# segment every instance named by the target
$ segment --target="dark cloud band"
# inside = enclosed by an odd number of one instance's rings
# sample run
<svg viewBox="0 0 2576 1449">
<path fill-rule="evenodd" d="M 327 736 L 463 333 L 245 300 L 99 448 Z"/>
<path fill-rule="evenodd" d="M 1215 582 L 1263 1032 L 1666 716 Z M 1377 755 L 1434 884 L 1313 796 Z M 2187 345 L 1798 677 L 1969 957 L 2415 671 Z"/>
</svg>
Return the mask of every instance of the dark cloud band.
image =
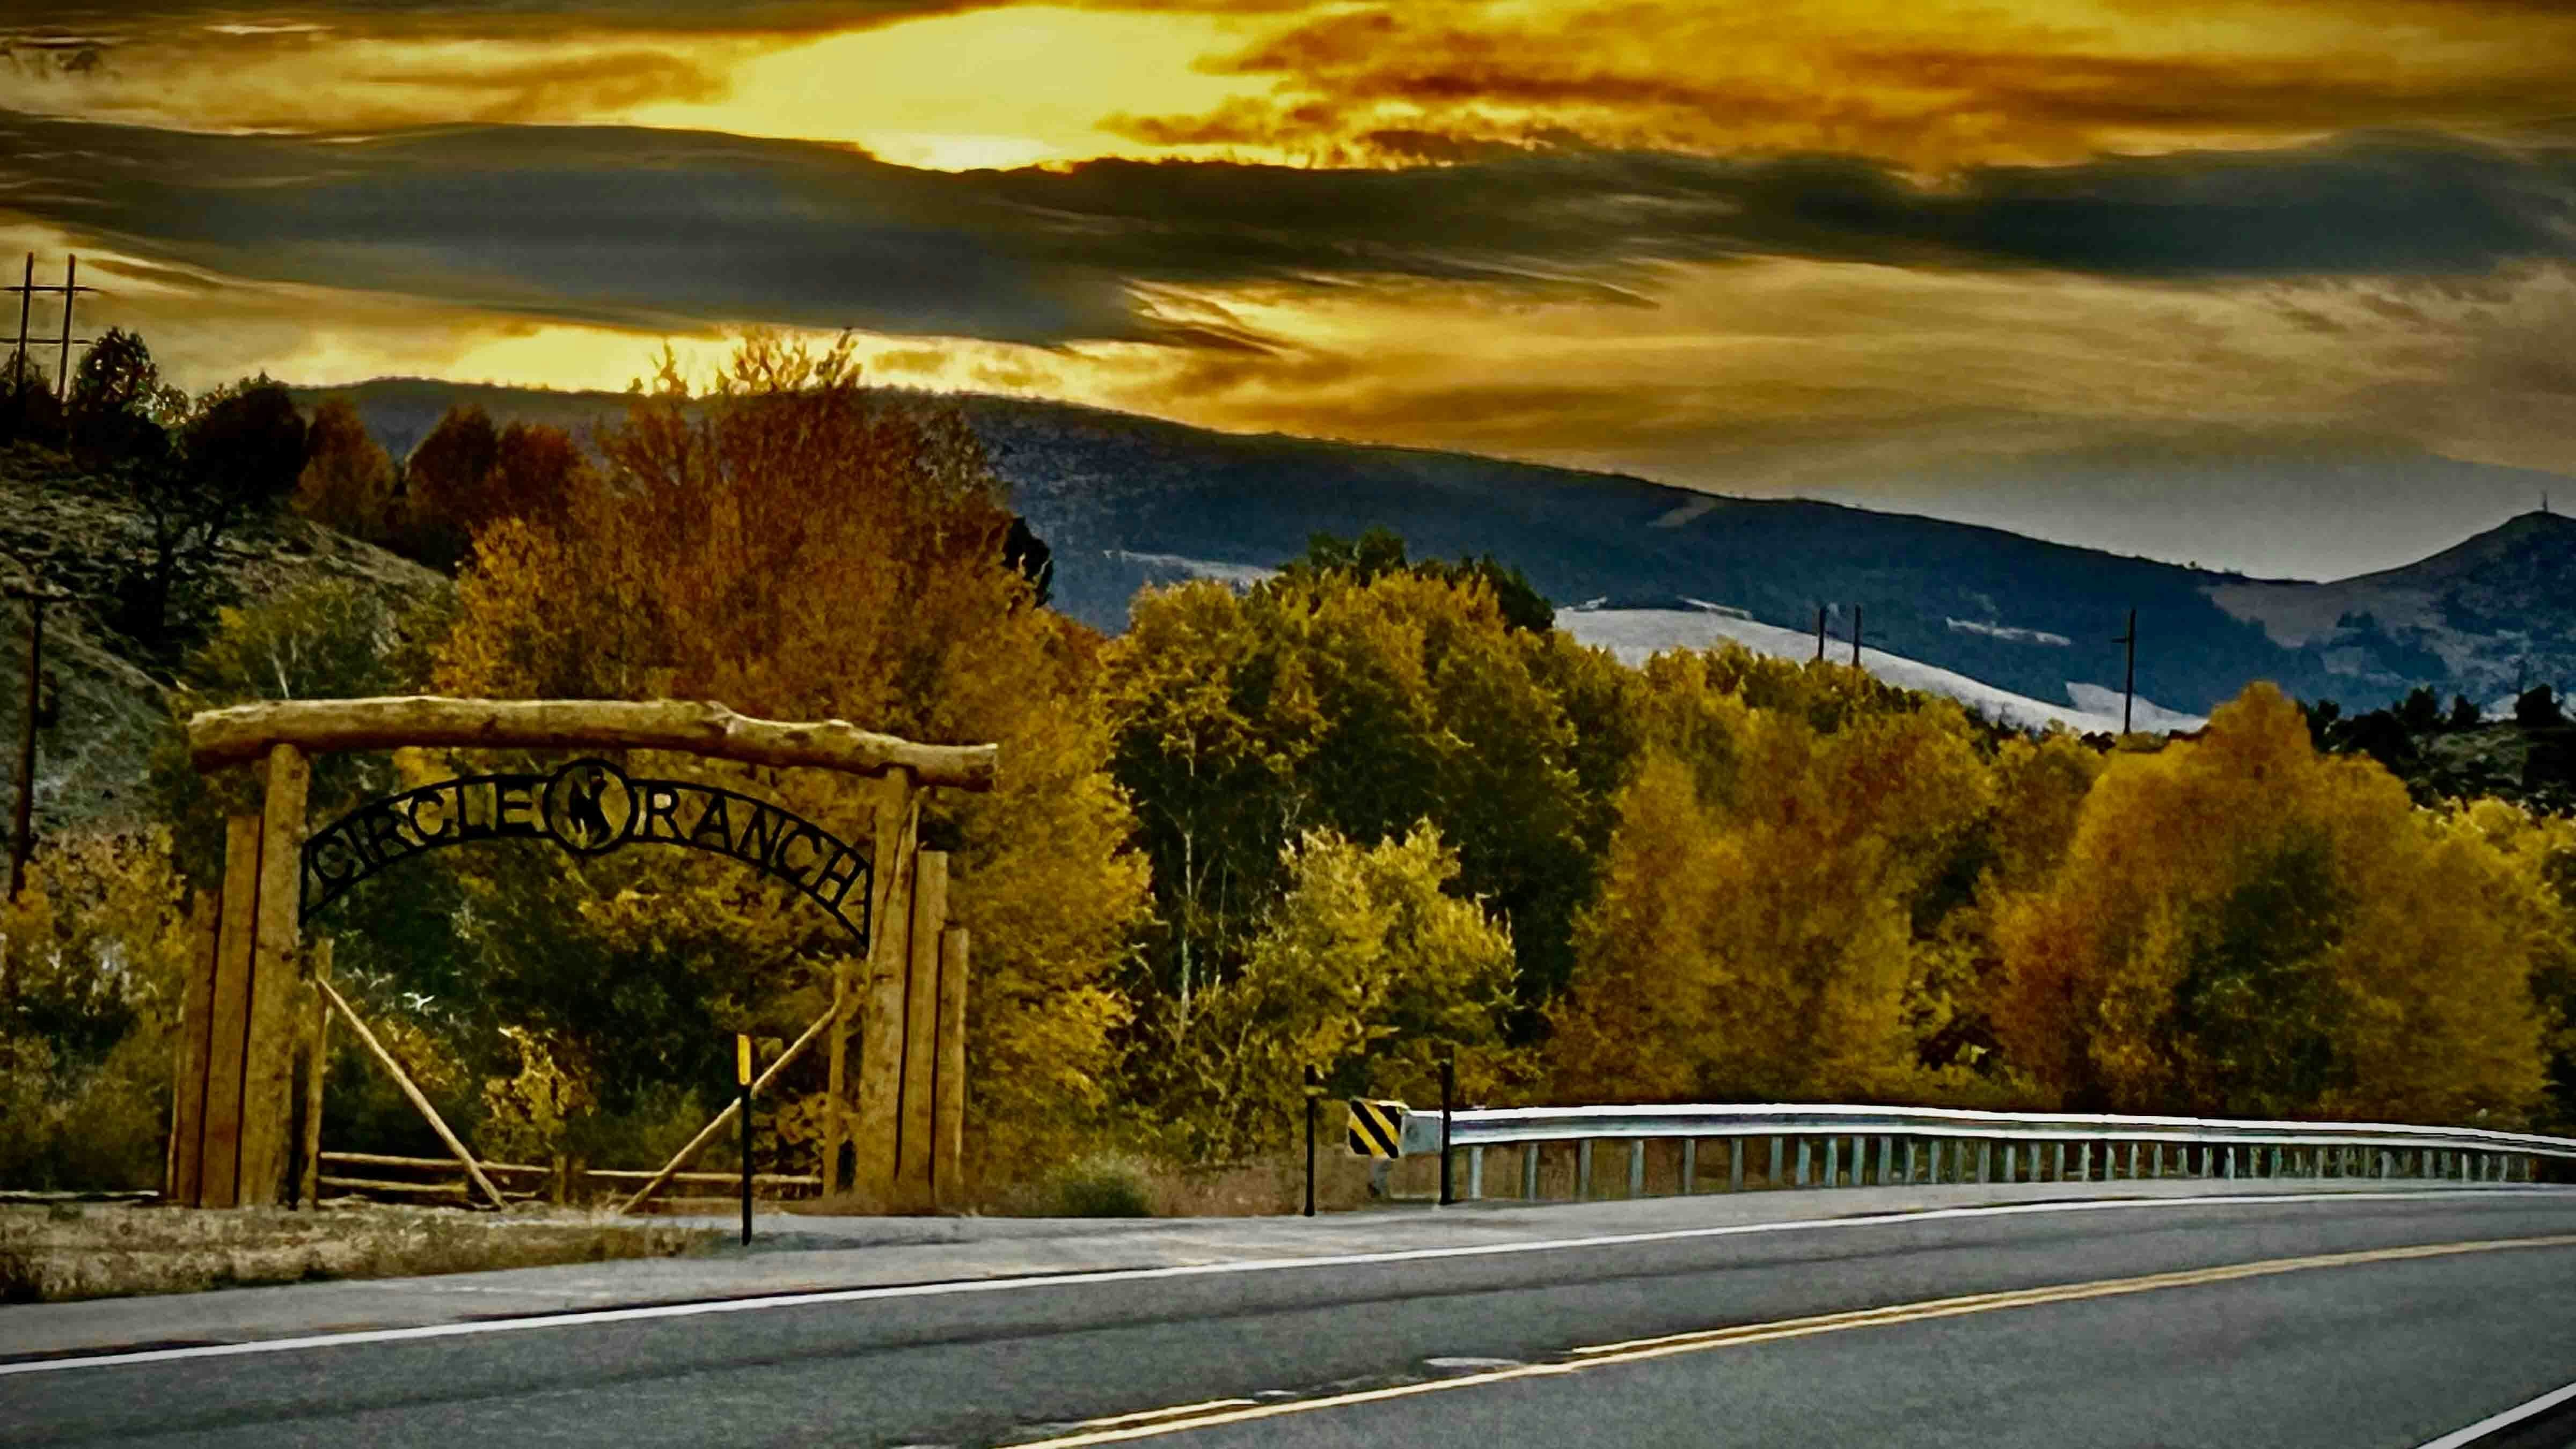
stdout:
<svg viewBox="0 0 2576 1449">
<path fill-rule="evenodd" d="M 1125 339 L 1242 346 L 1244 338 L 1173 322 L 1142 298 L 1151 288 L 1409 278 L 1596 290 L 1624 300 L 1652 264 L 1769 256 L 1976 269 L 2042 268 L 2124 278 L 2190 280 L 2277 275 L 2473 276 L 2516 261 L 2576 255 L 2576 151 L 2415 135 L 2363 136 L 2278 152 L 2185 154 L 2066 167 L 1978 169 L 1935 188 L 1848 157 L 1747 161 L 1658 153 L 1544 150 L 1401 170 L 1317 170 L 1215 163 L 1097 161 L 1066 169 L 949 173 L 903 169 L 842 147 L 627 127 L 466 127 L 343 139 L 219 136 L 0 115 L 0 206 L 110 241 L 140 258 L 258 279 L 389 292 L 530 315 L 651 327 L 751 321 L 1040 343 Z"/>
</svg>

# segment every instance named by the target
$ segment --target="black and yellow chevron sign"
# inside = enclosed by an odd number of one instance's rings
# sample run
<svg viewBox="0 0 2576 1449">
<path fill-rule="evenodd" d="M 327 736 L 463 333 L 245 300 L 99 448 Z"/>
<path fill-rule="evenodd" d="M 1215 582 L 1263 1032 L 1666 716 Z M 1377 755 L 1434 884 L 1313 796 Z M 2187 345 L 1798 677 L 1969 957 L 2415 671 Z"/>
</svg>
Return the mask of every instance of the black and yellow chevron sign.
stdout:
<svg viewBox="0 0 2576 1449">
<path fill-rule="evenodd" d="M 1391 1159 L 1401 1156 L 1400 1145 L 1401 1121 L 1408 1109 L 1404 1102 L 1389 1100 L 1351 1099 L 1349 1103 L 1348 1142 L 1350 1151 L 1358 1155 Z"/>
</svg>

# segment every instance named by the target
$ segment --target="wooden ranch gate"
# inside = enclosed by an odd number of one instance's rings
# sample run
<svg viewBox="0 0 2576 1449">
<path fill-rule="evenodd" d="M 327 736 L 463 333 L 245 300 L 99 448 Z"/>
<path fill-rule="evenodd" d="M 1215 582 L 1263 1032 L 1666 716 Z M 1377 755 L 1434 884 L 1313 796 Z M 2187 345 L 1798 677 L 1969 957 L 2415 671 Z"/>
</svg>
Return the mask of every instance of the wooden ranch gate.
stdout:
<svg viewBox="0 0 2576 1449">
<path fill-rule="evenodd" d="M 723 853 L 788 882 L 835 917 L 853 937 L 865 978 L 845 958 L 835 976 L 832 1006 L 754 1083 L 756 1095 L 819 1038 L 828 1053 L 823 1192 L 843 1191 L 844 1146 L 850 1149 L 848 1188 L 888 1211 L 929 1212 L 961 1196 L 967 934 L 947 924 L 947 856 L 918 849 L 919 792 L 936 786 L 988 791 L 997 776 L 999 747 L 922 745 L 837 722 L 787 723 L 750 719 L 714 703 L 487 700 L 417 697 L 256 703 L 194 715 L 187 728 L 192 763 L 202 772 L 247 765 L 261 774 L 262 812 L 228 820 L 222 888 L 199 901 L 177 1060 L 167 1199 L 194 1207 L 228 1207 L 289 1201 L 291 1165 L 308 1202 L 315 1191 L 323 1036 L 335 1013 L 392 1073 L 493 1207 L 502 1197 L 329 981 L 326 954 L 303 949 L 302 923 L 360 880 L 412 854 L 483 839 L 540 838 L 585 855 L 639 843 Z M 368 802 L 309 834 L 306 812 L 311 754 L 408 746 L 532 750 L 661 750 L 769 766 L 828 768 L 880 780 L 867 851 L 768 802 L 696 782 L 634 779 L 606 760 L 578 759 L 549 773 L 464 776 Z M 732 1119 L 731 1105 L 626 1204 L 639 1207 Z M 289 1154 L 298 1041 L 309 1053 L 301 1152 Z M 846 1088 L 846 1043 L 854 1016 L 863 1028 L 854 1118 Z"/>
</svg>

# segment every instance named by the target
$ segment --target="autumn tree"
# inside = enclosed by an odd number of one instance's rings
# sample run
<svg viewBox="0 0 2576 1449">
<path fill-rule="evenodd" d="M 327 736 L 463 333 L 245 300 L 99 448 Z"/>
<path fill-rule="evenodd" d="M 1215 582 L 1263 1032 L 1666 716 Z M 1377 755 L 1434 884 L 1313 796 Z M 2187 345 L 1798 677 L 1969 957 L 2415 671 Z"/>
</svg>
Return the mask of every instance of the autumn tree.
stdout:
<svg viewBox="0 0 2576 1449">
<path fill-rule="evenodd" d="M 182 881 L 172 867 L 166 834 L 155 831 L 128 835 L 82 834 L 57 840 L 31 863 L 27 889 L 0 905 L 0 1122 L 0 1186 L 16 1189 L 131 1189 L 158 1186 L 168 1120 L 170 1063 L 189 941 Z"/>
<path fill-rule="evenodd" d="M 1092 685 L 1097 636 L 1032 604 L 1029 582 L 1003 562 L 1011 515 L 974 439 L 956 415 L 863 387 L 848 343 L 822 350 L 755 336 L 705 390 L 693 389 L 670 360 L 595 443 L 605 468 L 576 471 L 560 518 L 503 517 L 478 533 L 460 587 L 462 618 L 439 652 L 438 683 L 456 693 L 516 697 L 719 699 L 747 713 L 787 719 L 843 718 L 920 740 L 999 742 L 1006 767 L 991 795 L 935 794 L 925 806 L 924 838 L 953 847 L 952 915 L 975 933 L 970 1132 L 1003 1164 L 1073 1128 L 1101 1104 L 1120 1001 L 1107 982 L 1143 900 L 1144 863 L 1126 851 L 1127 807 L 1104 769 L 1110 732 Z M 717 1028 L 793 1033 L 827 1001 L 832 959 L 849 949 L 832 924 L 777 898 L 774 884 L 700 860 L 627 852 L 588 863 L 558 860 L 479 875 L 476 919 L 491 922 L 492 989 L 523 1005 L 522 1024 L 555 1030 L 599 1067 L 604 1096 L 625 1080 L 718 1081 Z M 756 771 L 687 757 L 638 757 L 635 768 L 751 788 L 827 825 L 857 833 L 871 817 L 874 785 L 829 771 Z"/>
<path fill-rule="evenodd" d="M 589 466 L 580 444 L 560 428 L 518 421 L 497 427 L 481 406 L 461 405 L 450 409 L 412 451 L 404 465 L 397 550 L 433 567 L 453 572 L 466 558 L 476 535 L 504 518 L 523 518 L 549 527 L 561 523 L 579 475 Z"/>
<path fill-rule="evenodd" d="M 2005 1053 L 2059 1102 L 2079 1107 L 2260 1116 L 2321 1115 L 2429 1121 L 2517 1120 L 2539 1089 L 2539 1026 L 2531 995 L 2538 911 L 2530 887 L 2488 841 L 2411 805 L 2403 786 L 2367 757 L 2318 757 L 2297 706 L 2265 684 L 2218 710 L 2205 737 L 2151 753 L 2118 753 L 2087 798 L 2064 864 L 2047 883 L 2005 904 L 1995 926 L 2006 974 L 1994 1016 Z"/>
<path fill-rule="evenodd" d="M 1774 667 L 1734 648 L 1660 655 L 1644 669 L 1645 765 L 1623 794 L 1601 891 L 1577 929 L 1575 974 L 1547 1051 L 1560 1092 L 1576 1099 L 1859 1097 L 1902 1094 L 1915 1088 L 1908 1004 L 1916 970 L 1918 905 L 1937 888 L 1991 806 L 1991 781 L 1976 752 L 1976 728 L 1947 701 L 1879 699 L 1836 666 Z M 1757 680 L 1772 705 L 1750 702 Z"/>
<path fill-rule="evenodd" d="M 397 507 L 394 466 L 388 454 L 369 432 L 351 400 L 336 395 L 319 403 L 308 428 L 308 457 L 292 502 L 300 515 L 352 537 L 382 544 L 394 539 Z"/>
</svg>

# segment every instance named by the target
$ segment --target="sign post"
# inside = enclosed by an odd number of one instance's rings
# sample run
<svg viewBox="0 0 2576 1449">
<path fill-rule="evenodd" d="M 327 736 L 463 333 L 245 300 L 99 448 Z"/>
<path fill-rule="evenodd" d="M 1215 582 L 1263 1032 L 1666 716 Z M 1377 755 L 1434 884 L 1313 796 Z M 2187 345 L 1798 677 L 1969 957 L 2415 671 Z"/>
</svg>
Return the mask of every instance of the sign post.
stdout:
<svg viewBox="0 0 2576 1449">
<path fill-rule="evenodd" d="M 751 1038 L 746 1034 L 737 1034 L 737 1073 L 739 1096 L 738 1108 L 741 1126 L 741 1155 L 740 1184 L 742 1245 L 748 1248 L 752 1239 L 753 1198 L 753 1138 L 751 1092 L 753 1080 L 753 1048 Z"/>
<path fill-rule="evenodd" d="M 1308 1066 L 1304 1074 L 1305 1144 L 1304 1217 L 1315 1216 L 1315 1165 L 1317 1106 L 1321 1090 L 1320 1074 L 1316 1068 Z"/>
<path fill-rule="evenodd" d="M 1439 1186 L 1439 1204 L 1444 1207 L 1454 1205 L 1451 1135 L 1455 1090 L 1455 1072 L 1454 1047 L 1445 1051 L 1440 1064 L 1441 1114 Z"/>
</svg>

